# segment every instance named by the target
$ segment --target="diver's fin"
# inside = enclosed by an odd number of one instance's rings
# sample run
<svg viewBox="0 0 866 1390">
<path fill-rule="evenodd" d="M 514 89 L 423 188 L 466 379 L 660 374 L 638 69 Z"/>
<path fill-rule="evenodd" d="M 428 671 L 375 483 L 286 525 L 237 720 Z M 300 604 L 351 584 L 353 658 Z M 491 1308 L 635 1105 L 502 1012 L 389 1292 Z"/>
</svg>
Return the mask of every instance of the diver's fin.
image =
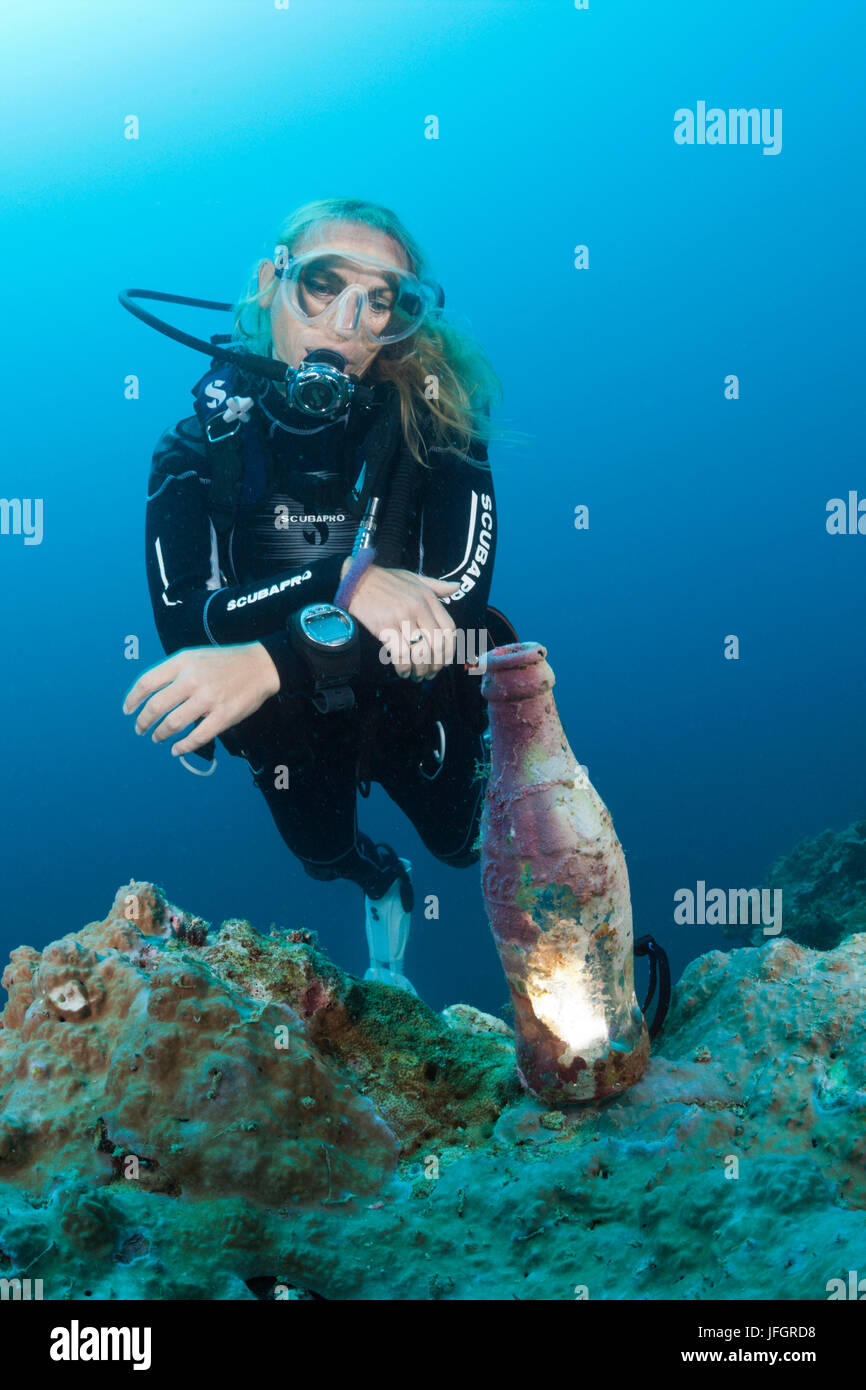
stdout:
<svg viewBox="0 0 866 1390">
<path fill-rule="evenodd" d="M 411 862 L 402 858 L 398 860 L 403 870 L 381 898 L 375 899 L 365 896 L 365 925 L 370 957 L 370 965 L 363 978 L 388 983 L 415 993 L 414 988 L 403 972 L 403 964 L 411 926 L 411 909 L 404 908 L 407 880 L 409 889 L 408 900 L 412 901 L 410 873 L 412 868 Z"/>
</svg>

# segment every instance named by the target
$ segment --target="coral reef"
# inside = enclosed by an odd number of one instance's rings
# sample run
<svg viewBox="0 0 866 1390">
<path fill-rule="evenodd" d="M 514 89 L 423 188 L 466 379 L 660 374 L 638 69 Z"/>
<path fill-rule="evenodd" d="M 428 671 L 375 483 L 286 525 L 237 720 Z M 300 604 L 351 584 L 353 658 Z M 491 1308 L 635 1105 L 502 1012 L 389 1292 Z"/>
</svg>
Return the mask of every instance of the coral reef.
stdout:
<svg viewBox="0 0 866 1390">
<path fill-rule="evenodd" d="M 782 890 L 783 934 L 804 945 L 820 949 L 832 949 L 850 934 L 866 931 L 866 821 L 857 821 L 839 833 L 826 829 L 813 838 L 806 838 L 788 855 L 779 858 L 773 865 L 765 881 L 769 888 Z M 768 941 L 760 926 L 729 924 L 722 929 L 735 944 L 759 946 Z"/>
<path fill-rule="evenodd" d="M 247 922 L 230 920 L 196 946 L 173 930 L 174 909 L 150 883 L 122 887 L 108 916 L 45 947 L 16 949 L 2 980 L 9 993 L 0 1028 L 0 1277 L 40 1278 L 45 1298 L 604 1299 L 826 1299 L 828 1282 L 862 1266 L 866 1237 L 866 1036 L 860 1022 L 866 977 L 866 934 L 849 936 L 833 951 L 813 951 L 782 937 L 754 948 L 709 953 L 688 965 L 675 991 L 672 1012 L 643 1076 L 629 1091 L 604 1101 L 552 1110 L 523 1093 L 516 1078 L 514 1036 L 504 1023 L 461 1003 L 438 1014 L 402 990 L 349 977 L 330 961 L 308 931 L 255 932 Z"/>
<path fill-rule="evenodd" d="M 50 944 L 40 956 L 29 950 L 15 951 L 2 981 L 10 994 L 0 1033 L 0 1091 L 6 1099 L 0 1119 L 1 1169 L 42 1195 L 56 1172 L 78 1169 L 92 1178 L 132 1175 L 144 1190 L 175 1195 L 247 1194 L 278 1205 L 300 1195 L 325 1197 L 348 1186 L 357 1191 L 375 1190 L 397 1161 L 398 1143 L 368 1100 L 338 1077 L 318 1053 L 297 1013 L 279 999 L 250 998 L 216 976 L 202 958 L 177 948 L 171 910 L 153 886 L 141 883 L 120 891 L 106 921 Z"/>
</svg>

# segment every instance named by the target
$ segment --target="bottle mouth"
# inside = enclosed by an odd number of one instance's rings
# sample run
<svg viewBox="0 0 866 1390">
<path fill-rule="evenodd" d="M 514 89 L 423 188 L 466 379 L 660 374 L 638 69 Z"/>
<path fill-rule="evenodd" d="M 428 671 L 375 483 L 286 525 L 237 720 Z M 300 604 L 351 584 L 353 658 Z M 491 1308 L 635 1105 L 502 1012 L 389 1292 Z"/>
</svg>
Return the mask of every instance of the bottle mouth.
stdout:
<svg viewBox="0 0 866 1390">
<path fill-rule="evenodd" d="M 485 671 L 482 681 L 482 695 L 490 702 L 516 700 L 536 696 L 543 691 L 551 689 L 555 681 L 554 673 L 547 662 L 547 649 L 538 642 L 516 642 L 497 648 L 487 653 Z"/>
<path fill-rule="evenodd" d="M 539 642 L 515 642 L 496 648 L 487 654 L 487 672 L 500 672 L 536 666 L 546 661 L 547 651 Z"/>
</svg>

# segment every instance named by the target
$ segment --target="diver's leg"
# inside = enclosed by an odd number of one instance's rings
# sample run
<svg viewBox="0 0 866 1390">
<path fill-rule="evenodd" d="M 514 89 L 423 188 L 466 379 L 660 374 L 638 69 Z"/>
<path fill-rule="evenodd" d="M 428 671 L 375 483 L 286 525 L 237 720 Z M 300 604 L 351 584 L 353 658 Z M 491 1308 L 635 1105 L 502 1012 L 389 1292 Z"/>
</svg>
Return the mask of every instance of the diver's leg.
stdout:
<svg viewBox="0 0 866 1390">
<path fill-rule="evenodd" d="M 443 862 L 455 867 L 467 867 L 478 862 L 480 852 L 475 848 L 486 781 L 488 750 L 486 731 L 463 722 L 453 707 L 433 709 L 433 716 L 413 734 L 394 708 L 380 721 L 371 754 L 371 774 L 411 820 L 428 849 Z M 412 989 L 404 971 L 403 961 L 410 930 L 412 901 L 406 901 L 398 878 L 379 903 L 366 898 L 367 932 L 372 964 L 365 977 L 380 979 Z M 396 864 L 410 874 L 412 865 L 390 850 Z"/>
<path fill-rule="evenodd" d="M 299 704 L 293 707 L 282 725 L 271 724 L 267 738 L 227 746 L 246 758 L 255 784 L 262 793 L 283 840 L 310 876 L 319 880 L 347 879 L 357 883 L 366 894 L 383 895 L 394 881 L 394 865 L 357 826 L 355 774 L 357 727 L 352 711 L 324 714 Z"/>
<path fill-rule="evenodd" d="M 410 819 L 426 847 L 436 858 L 454 867 L 468 867 L 477 863 L 481 854 L 476 846 L 489 767 L 489 737 L 483 708 L 470 700 L 461 706 L 445 684 L 426 701 L 428 711 L 416 728 L 407 731 L 407 721 L 397 714 L 383 719 L 375 751 L 375 778 Z"/>
<path fill-rule="evenodd" d="M 288 777 L 289 789 L 280 786 L 286 779 L 281 760 L 286 755 L 264 748 L 250 762 L 255 783 L 263 793 L 284 841 L 300 860 L 307 874 L 318 880 L 348 879 L 358 884 L 365 894 L 365 927 L 371 963 L 364 977 L 389 983 L 414 993 L 414 989 L 404 972 L 404 957 L 408 941 L 413 895 L 410 877 L 411 863 L 398 857 L 386 843 L 377 845 L 358 828 L 356 792 L 356 751 L 354 739 L 330 736 L 317 759 L 304 759 Z M 335 714 L 317 717 L 331 720 Z"/>
<path fill-rule="evenodd" d="M 365 976 L 415 992 L 403 969 L 413 902 L 409 860 L 400 859 L 388 844 L 376 844 L 358 828 L 356 790 L 361 715 L 357 709 L 323 715 L 298 702 L 275 719 L 253 726 L 248 738 L 232 732 L 226 746 L 245 757 L 283 839 L 311 877 L 325 881 L 341 878 L 358 883 L 365 896 L 365 924 L 371 964 Z"/>
</svg>

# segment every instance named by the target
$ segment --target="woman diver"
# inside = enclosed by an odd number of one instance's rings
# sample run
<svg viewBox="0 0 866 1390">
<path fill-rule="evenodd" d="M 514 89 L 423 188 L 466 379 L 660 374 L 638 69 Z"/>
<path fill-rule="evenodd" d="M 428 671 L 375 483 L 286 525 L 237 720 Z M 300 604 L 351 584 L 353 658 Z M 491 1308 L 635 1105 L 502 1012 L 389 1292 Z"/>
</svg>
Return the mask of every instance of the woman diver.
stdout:
<svg viewBox="0 0 866 1390">
<path fill-rule="evenodd" d="M 501 614 L 488 606 L 496 540 L 495 500 L 487 456 L 490 404 L 499 384 L 482 349 L 442 316 L 442 289 L 427 277 L 422 251 L 392 211 L 363 200 L 331 199 L 300 207 L 282 227 L 272 259 L 263 259 L 235 310 L 235 334 L 193 390 L 196 413 L 162 435 L 154 451 L 146 514 L 147 576 L 157 631 L 168 658 L 136 680 L 122 706 L 157 743 L 172 740 L 172 753 L 209 759 L 217 736 L 230 754 L 245 757 L 286 844 L 314 879 L 350 878 L 364 890 L 371 977 L 413 990 L 403 968 L 413 900 L 410 863 L 386 844 L 375 844 L 358 827 L 356 795 L 376 780 L 410 819 L 430 852 L 445 863 L 462 868 L 478 862 L 477 837 L 488 757 L 486 708 L 479 689 L 482 651 L 516 636 Z M 144 290 L 127 294 L 176 300 Z M 172 332 L 203 350 L 210 346 Z"/>
</svg>

